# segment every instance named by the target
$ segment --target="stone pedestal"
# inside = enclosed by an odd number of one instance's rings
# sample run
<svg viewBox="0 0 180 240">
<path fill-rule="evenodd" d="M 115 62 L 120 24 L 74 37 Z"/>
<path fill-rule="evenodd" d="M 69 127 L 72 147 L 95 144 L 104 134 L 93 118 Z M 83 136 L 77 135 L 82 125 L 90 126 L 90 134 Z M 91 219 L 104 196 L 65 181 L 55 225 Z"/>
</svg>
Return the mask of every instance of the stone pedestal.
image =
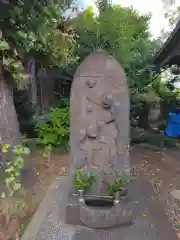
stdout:
<svg viewBox="0 0 180 240">
<path fill-rule="evenodd" d="M 97 197 L 89 197 L 85 198 L 85 203 L 79 203 L 78 198 L 78 197 L 73 195 L 69 197 L 69 200 L 66 207 L 67 208 L 66 215 L 66 223 L 74 225 L 83 225 L 89 228 L 96 229 L 101 228 L 99 229 L 104 229 L 112 227 L 117 227 L 121 225 L 125 225 L 133 223 L 132 222 L 133 213 L 132 210 L 132 203 L 126 199 L 125 200 L 121 200 L 119 204 L 114 205 L 113 200 L 109 199 L 104 199 Z M 91 202 L 92 200 L 94 201 L 103 200 L 104 202 L 109 201 L 110 205 L 112 200 L 112 206 L 100 206 L 96 207 L 87 205 L 86 202 Z"/>
</svg>

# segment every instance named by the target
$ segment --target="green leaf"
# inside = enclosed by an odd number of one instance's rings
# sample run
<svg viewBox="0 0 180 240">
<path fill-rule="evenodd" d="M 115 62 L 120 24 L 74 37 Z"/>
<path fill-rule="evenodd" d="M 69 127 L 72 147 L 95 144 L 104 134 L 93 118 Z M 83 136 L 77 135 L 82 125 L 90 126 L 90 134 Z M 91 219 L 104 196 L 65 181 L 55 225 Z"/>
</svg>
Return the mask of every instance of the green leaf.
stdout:
<svg viewBox="0 0 180 240">
<path fill-rule="evenodd" d="M 14 166 L 11 166 L 5 170 L 6 173 L 10 173 L 14 171 Z"/>
<path fill-rule="evenodd" d="M 1 198 L 4 199 L 5 199 L 6 196 L 4 192 L 1 193 Z"/>
<path fill-rule="evenodd" d="M 29 148 L 25 147 L 24 146 L 24 150 L 23 148 L 24 152 L 23 150 L 24 154 L 29 155 L 31 152 Z"/>
<path fill-rule="evenodd" d="M 22 185 L 19 183 L 15 183 L 13 187 L 14 191 L 19 191 L 20 190 Z"/>
<path fill-rule="evenodd" d="M 27 38 L 27 33 L 24 32 L 20 30 L 16 32 L 16 34 L 20 39 L 24 39 L 23 40 Z"/>
<path fill-rule="evenodd" d="M 4 144 L 2 148 L 2 152 L 4 153 L 8 152 L 8 149 L 12 146 L 9 144 Z"/>
<path fill-rule="evenodd" d="M 10 47 L 7 41 L 3 40 L 0 40 L 0 51 L 3 51 L 11 49 L 10 48 Z"/>
</svg>

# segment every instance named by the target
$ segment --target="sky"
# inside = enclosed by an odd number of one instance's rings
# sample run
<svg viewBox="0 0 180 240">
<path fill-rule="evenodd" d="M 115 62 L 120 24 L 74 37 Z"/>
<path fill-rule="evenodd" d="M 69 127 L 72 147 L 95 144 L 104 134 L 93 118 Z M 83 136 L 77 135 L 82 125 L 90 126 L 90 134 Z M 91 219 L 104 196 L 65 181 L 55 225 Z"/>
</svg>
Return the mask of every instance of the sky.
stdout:
<svg viewBox="0 0 180 240">
<path fill-rule="evenodd" d="M 152 15 L 151 21 L 150 24 L 150 30 L 153 36 L 155 37 L 159 37 L 161 35 L 161 31 L 164 27 L 164 29 L 168 28 L 168 25 L 164 17 L 165 10 L 163 6 L 163 1 L 159 0 L 117 0 L 113 0 L 111 1 L 115 4 L 120 4 L 120 5 L 125 7 L 129 6 L 133 6 L 136 9 L 141 13 L 149 13 L 149 11 Z M 82 9 L 93 4 L 94 0 L 80 0 L 82 8 Z M 167 4 L 169 0 L 164 0 L 164 3 Z M 180 0 L 176 0 L 177 4 L 180 4 Z"/>
</svg>

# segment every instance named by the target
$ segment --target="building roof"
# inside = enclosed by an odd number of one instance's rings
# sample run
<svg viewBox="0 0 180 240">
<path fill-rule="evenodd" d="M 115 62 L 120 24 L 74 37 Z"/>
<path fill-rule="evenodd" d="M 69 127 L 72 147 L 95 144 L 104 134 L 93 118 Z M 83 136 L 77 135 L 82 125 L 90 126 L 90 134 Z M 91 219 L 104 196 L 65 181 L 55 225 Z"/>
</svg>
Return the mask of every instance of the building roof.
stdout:
<svg viewBox="0 0 180 240">
<path fill-rule="evenodd" d="M 157 67 L 163 68 L 168 65 L 178 64 L 177 63 L 177 60 L 180 63 L 180 58 L 177 59 L 175 55 L 170 57 L 169 57 L 172 52 L 177 48 L 180 43 L 180 21 L 179 21 L 174 29 L 166 41 L 161 48 L 156 54 L 154 57 L 153 62 Z"/>
</svg>

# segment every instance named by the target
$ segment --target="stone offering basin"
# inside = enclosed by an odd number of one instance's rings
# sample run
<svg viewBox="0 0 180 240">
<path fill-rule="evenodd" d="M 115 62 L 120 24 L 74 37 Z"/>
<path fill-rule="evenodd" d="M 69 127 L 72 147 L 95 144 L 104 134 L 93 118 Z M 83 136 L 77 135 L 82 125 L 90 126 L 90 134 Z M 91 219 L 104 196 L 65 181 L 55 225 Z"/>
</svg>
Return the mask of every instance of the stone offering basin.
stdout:
<svg viewBox="0 0 180 240">
<path fill-rule="evenodd" d="M 96 196 L 90 197 L 91 196 L 85 197 L 85 202 L 83 203 L 79 203 L 78 200 L 78 196 L 72 196 L 70 197 L 69 198 L 69 203 L 67 204 L 66 213 L 67 219 L 66 219 L 68 224 L 79 225 L 83 225 L 90 228 L 95 229 L 100 228 L 104 229 L 108 228 L 127 224 L 131 224 L 132 220 L 132 203 L 127 200 L 121 200 L 119 204 L 114 204 L 114 200 L 108 197 L 107 198 L 103 197 L 94 197 Z"/>
<path fill-rule="evenodd" d="M 108 208 L 113 207 L 114 203 L 113 199 L 100 198 L 100 197 L 98 198 L 87 198 L 85 199 L 85 203 L 88 207 L 97 208 Z"/>
</svg>

